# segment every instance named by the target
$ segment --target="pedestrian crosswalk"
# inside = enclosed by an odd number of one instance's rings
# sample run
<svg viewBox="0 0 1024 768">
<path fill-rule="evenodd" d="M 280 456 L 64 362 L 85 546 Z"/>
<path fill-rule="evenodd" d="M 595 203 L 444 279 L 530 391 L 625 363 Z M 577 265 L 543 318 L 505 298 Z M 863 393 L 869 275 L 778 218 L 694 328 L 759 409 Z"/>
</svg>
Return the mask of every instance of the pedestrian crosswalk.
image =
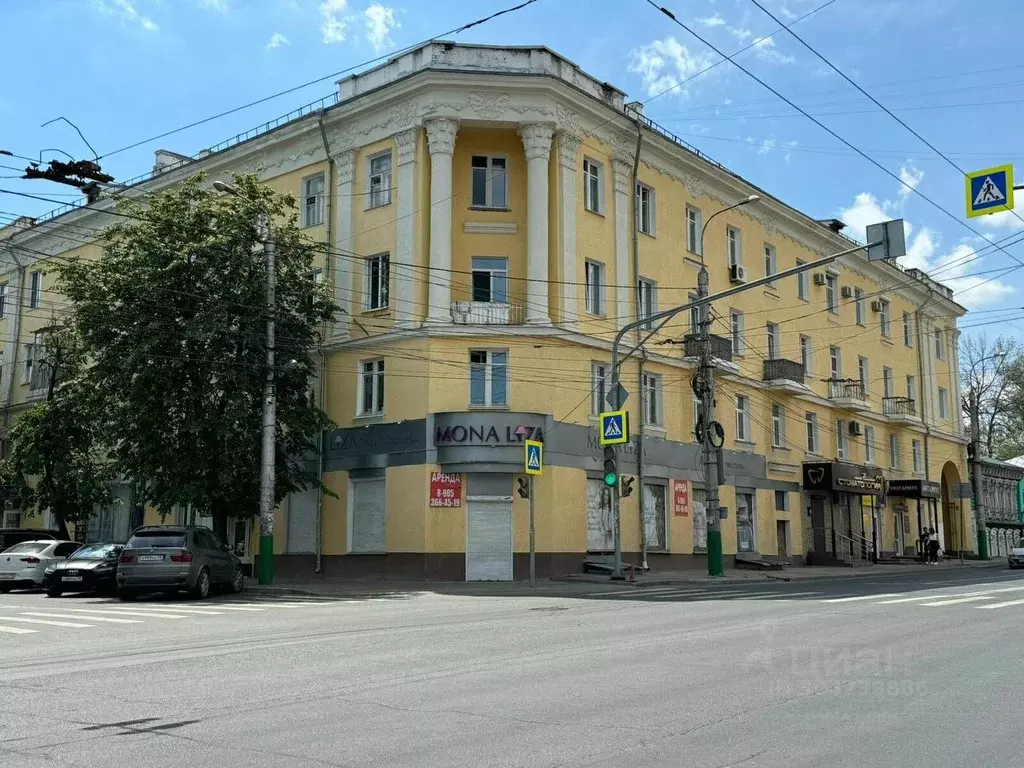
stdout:
<svg viewBox="0 0 1024 768">
<path fill-rule="evenodd" d="M 814 590 L 786 591 L 777 589 L 713 587 L 701 588 L 683 586 L 672 587 L 615 588 L 581 594 L 577 597 L 596 598 L 624 601 L 638 600 L 695 601 L 747 599 L 788 599 L 803 598 L 825 594 L 821 591 Z"/>
<path fill-rule="evenodd" d="M 902 593 L 879 593 L 827 598 L 816 601 L 822 604 L 845 606 L 879 606 L 940 608 L 959 606 L 989 610 L 994 610 L 1024 606 L 1024 599 L 1004 599 L 1024 591 L 1024 586 L 998 586 L 972 585 L 972 587 L 963 586 L 950 591 L 939 592 L 924 590 Z"/>
</svg>

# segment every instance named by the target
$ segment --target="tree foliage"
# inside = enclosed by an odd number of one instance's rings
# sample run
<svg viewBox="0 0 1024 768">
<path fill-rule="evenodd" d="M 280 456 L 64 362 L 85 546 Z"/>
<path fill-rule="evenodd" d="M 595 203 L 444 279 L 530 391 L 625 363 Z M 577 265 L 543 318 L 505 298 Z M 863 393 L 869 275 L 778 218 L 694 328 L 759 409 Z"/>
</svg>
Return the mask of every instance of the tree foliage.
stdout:
<svg viewBox="0 0 1024 768">
<path fill-rule="evenodd" d="M 202 174 L 151 198 L 144 205 L 124 200 L 118 208 L 122 216 L 106 233 L 106 245 L 100 260 L 60 266 L 59 284 L 72 303 L 76 325 L 91 363 L 85 377 L 103 406 L 103 435 L 119 471 L 141 484 L 146 501 L 165 513 L 188 504 L 200 514 L 210 514 L 223 535 L 228 517 L 249 518 L 259 511 L 261 412 L 265 379 L 266 272 L 263 236 L 255 225 L 263 213 L 269 216 L 277 254 L 276 289 L 277 498 L 321 482 L 309 459 L 318 431 L 329 425 L 326 416 L 311 401 L 321 323 L 333 318 L 334 308 L 324 288 L 312 280 L 317 246 L 307 241 L 298 228 L 294 198 L 278 195 L 251 175 L 234 179 L 239 195 L 219 195 L 208 188 Z"/>
<path fill-rule="evenodd" d="M 961 381 L 965 426 L 970 435 L 970 412 L 972 396 L 977 401 L 980 438 L 983 453 L 994 458 L 1006 459 L 1024 454 L 1024 351 L 1014 339 L 1001 337 L 991 340 L 983 335 L 962 338 L 960 349 Z"/>
</svg>

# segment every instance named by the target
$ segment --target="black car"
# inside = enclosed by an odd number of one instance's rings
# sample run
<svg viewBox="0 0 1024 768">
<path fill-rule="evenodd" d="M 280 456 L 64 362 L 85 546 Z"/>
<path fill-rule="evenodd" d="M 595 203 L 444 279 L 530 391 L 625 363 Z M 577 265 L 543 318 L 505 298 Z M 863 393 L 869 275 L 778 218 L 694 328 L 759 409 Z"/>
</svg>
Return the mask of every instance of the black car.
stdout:
<svg viewBox="0 0 1024 768">
<path fill-rule="evenodd" d="M 0 528 L 0 553 L 17 544 L 30 541 L 53 540 L 57 540 L 61 538 L 58 531 L 54 530 L 15 528 Z"/>
<path fill-rule="evenodd" d="M 49 597 L 59 597 L 63 592 L 106 591 L 113 592 L 116 588 L 116 576 L 119 557 L 124 545 L 113 543 L 96 543 L 83 546 L 66 559 L 47 568 L 44 574 L 42 587 Z"/>
</svg>

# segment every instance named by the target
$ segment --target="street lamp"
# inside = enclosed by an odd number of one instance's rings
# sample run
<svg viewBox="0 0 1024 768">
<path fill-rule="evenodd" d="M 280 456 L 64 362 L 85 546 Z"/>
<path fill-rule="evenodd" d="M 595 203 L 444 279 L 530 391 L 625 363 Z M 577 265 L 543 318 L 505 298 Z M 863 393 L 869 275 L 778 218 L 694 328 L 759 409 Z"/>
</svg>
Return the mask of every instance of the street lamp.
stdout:
<svg viewBox="0 0 1024 768">
<path fill-rule="evenodd" d="M 267 314 L 266 329 L 266 373 L 263 402 L 261 457 L 259 567 L 258 584 L 272 584 L 274 575 L 273 562 L 275 514 L 276 428 L 275 347 L 276 277 L 276 244 L 271 234 L 269 214 L 261 211 L 257 225 L 265 256 L 267 292 L 266 303 Z M 213 188 L 218 191 L 253 201 L 233 186 L 221 181 L 213 181 Z"/>
<path fill-rule="evenodd" d="M 708 226 L 714 218 L 729 211 L 745 205 L 759 201 L 760 196 L 753 194 L 738 202 L 717 211 L 709 217 L 704 223 L 701 230 L 700 239 L 700 253 L 702 268 L 704 267 L 704 237 Z"/>
</svg>

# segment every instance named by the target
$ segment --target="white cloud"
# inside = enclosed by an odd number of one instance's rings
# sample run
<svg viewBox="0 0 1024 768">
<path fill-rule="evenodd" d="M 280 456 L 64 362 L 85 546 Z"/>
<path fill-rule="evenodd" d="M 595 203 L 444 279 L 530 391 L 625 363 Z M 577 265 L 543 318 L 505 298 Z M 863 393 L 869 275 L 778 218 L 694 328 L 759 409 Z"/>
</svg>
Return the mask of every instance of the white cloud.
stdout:
<svg viewBox="0 0 1024 768">
<path fill-rule="evenodd" d="M 328 44 L 344 42 L 346 38 L 346 32 L 349 20 L 343 15 L 347 8 L 347 0 L 324 0 L 319 9 L 321 17 L 321 33 L 323 43 Z"/>
<path fill-rule="evenodd" d="M 649 44 L 633 50 L 631 56 L 630 71 L 640 74 L 649 97 L 671 89 L 679 89 L 680 95 L 687 95 L 687 89 L 678 87 L 684 80 L 695 75 L 713 63 L 712 56 L 704 54 L 693 54 L 673 36 L 660 40 L 655 40 Z"/>
<path fill-rule="evenodd" d="M 778 64 L 791 64 L 795 62 L 795 58 L 790 55 L 784 54 L 777 50 L 775 42 L 773 38 L 769 36 L 755 42 L 753 48 L 756 57 L 766 62 Z"/>
<path fill-rule="evenodd" d="M 101 13 L 118 16 L 126 22 L 138 25 L 146 31 L 156 31 L 159 27 L 153 20 L 140 14 L 130 0 L 93 0 L 93 4 Z"/>
<path fill-rule="evenodd" d="M 227 14 L 229 10 L 229 5 L 228 0 L 200 0 L 201 6 L 208 10 L 223 14 Z"/>
<path fill-rule="evenodd" d="M 367 39 L 377 53 L 394 44 L 390 37 L 390 32 L 394 29 L 400 27 L 400 23 L 395 19 L 395 9 L 376 3 L 365 9 L 364 13 L 367 29 Z"/>
<path fill-rule="evenodd" d="M 697 19 L 698 23 L 708 27 L 724 26 L 726 23 L 724 19 L 717 13 L 712 16 Z"/>
<path fill-rule="evenodd" d="M 852 205 L 839 211 L 838 218 L 846 224 L 851 231 L 850 235 L 861 242 L 865 241 L 867 225 L 887 220 L 892 218 L 893 204 L 889 201 L 879 202 L 875 196 L 870 193 L 862 192 L 857 195 Z"/>
<path fill-rule="evenodd" d="M 271 50 L 279 47 L 283 45 L 290 45 L 290 41 L 283 34 L 275 32 L 271 37 L 265 47 L 266 50 Z"/>
<path fill-rule="evenodd" d="M 760 156 L 766 156 L 776 147 L 776 140 L 773 138 L 763 139 L 757 153 Z"/>
<path fill-rule="evenodd" d="M 1012 211 L 1000 211 L 976 220 L 979 225 L 988 228 L 1000 228 L 1011 229 L 1024 228 L 1024 224 L 1019 216 Z"/>
<path fill-rule="evenodd" d="M 792 154 L 791 150 L 799 145 L 799 141 L 795 140 L 786 143 L 785 146 L 787 148 L 784 155 L 784 161 L 789 164 Z"/>
<path fill-rule="evenodd" d="M 924 172 L 913 166 L 912 162 L 908 160 L 906 164 L 901 166 L 899 170 L 899 177 L 902 183 L 898 191 L 900 198 L 904 200 L 917 189 L 923 178 Z"/>
</svg>

